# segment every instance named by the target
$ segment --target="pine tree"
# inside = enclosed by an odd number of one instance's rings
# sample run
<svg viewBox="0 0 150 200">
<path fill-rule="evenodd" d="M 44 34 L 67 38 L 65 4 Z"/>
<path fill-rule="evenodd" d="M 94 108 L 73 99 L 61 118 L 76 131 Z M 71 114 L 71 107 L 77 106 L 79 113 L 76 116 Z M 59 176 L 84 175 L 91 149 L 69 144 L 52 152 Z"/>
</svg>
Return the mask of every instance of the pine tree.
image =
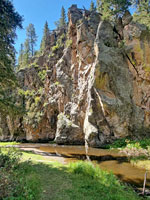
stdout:
<svg viewBox="0 0 150 200">
<path fill-rule="evenodd" d="M 13 69 L 14 69 L 15 56 L 14 41 L 16 37 L 16 28 L 22 28 L 22 17 L 15 10 L 11 1 L 9 0 L 0 0 L 0 112 L 3 113 L 15 112 L 14 107 L 15 109 L 14 102 L 12 102 L 12 98 L 10 98 L 9 93 L 10 90 L 16 87 L 17 82 L 16 79 Z"/>
<path fill-rule="evenodd" d="M 50 43 L 50 32 L 47 21 L 46 22 L 44 26 L 43 36 L 40 47 L 40 52 L 43 52 L 45 49 Z"/>
<path fill-rule="evenodd" d="M 61 28 L 66 26 L 66 15 L 64 7 L 62 6 L 61 12 L 61 16 L 59 20 L 55 22 L 55 24 L 57 28 Z"/>
<path fill-rule="evenodd" d="M 93 1 L 91 1 L 90 7 L 90 11 L 95 11 L 96 9 Z"/>
<path fill-rule="evenodd" d="M 29 25 L 26 30 L 26 33 L 29 44 L 29 48 L 31 53 L 31 56 L 33 56 L 35 51 L 35 47 L 37 39 L 37 37 L 34 26 L 33 24 L 29 24 Z"/>
<path fill-rule="evenodd" d="M 24 65 L 30 64 L 29 63 L 29 59 L 30 59 L 32 55 L 30 49 L 30 43 L 28 37 L 25 41 L 24 46 L 24 50 L 23 61 Z"/>
<path fill-rule="evenodd" d="M 117 18 L 121 16 L 128 10 L 130 5 L 131 5 L 131 1 L 129 0 L 97 0 L 97 8 L 98 12 L 100 12 L 103 16 L 104 19 L 113 19 Z"/>
<path fill-rule="evenodd" d="M 136 7 L 136 11 L 133 16 L 135 21 L 140 22 L 138 23 L 145 24 L 150 30 L 150 0 L 134 0 L 134 3 Z"/>
<path fill-rule="evenodd" d="M 60 27 L 64 27 L 66 24 L 66 15 L 64 7 L 62 5 L 61 14 L 60 23 Z"/>
<path fill-rule="evenodd" d="M 22 43 L 20 46 L 19 54 L 18 63 L 20 66 L 23 65 L 23 61 L 24 53 L 24 45 Z"/>
</svg>

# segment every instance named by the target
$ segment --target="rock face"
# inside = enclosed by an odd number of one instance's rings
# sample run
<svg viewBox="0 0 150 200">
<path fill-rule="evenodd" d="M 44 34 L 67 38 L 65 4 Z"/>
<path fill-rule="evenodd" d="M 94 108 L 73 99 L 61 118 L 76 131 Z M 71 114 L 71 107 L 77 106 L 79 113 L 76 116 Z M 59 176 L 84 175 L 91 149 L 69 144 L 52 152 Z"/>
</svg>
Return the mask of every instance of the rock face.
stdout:
<svg viewBox="0 0 150 200">
<path fill-rule="evenodd" d="M 132 17 L 128 11 L 113 25 L 108 21 L 103 21 L 98 13 L 79 9 L 74 4 L 69 10 L 68 14 L 69 22 L 68 27 L 55 31 L 51 35 L 50 45 L 40 57 L 35 57 L 31 63 L 30 67 L 18 72 L 20 83 L 25 94 L 23 96 L 23 103 L 27 111 L 21 120 L 20 126 L 25 138 L 30 141 L 50 140 L 54 140 L 59 144 L 83 144 L 86 142 L 89 146 L 96 147 L 100 147 L 114 139 L 128 136 L 137 137 L 150 134 L 150 43 L 150 34 L 144 26 L 136 23 L 132 22 Z M 10 138 L 18 139 L 15 135 L 8 133 L 12 131 L 10 126 L 6 126 L 7 130 L 1 132 L 1 140 L 5 134 L 11 136 Z"/>
</svg>

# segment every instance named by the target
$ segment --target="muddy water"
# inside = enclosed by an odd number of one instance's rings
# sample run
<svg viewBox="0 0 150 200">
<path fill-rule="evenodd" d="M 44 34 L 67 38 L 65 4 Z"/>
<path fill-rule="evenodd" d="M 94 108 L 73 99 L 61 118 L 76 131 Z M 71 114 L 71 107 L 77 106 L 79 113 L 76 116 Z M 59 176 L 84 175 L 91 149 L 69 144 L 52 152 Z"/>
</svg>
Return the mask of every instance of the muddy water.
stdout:
<svg viewBox="0 0 150 200">
<path fill-rule="evenodd" d="M 143 186 L 143 182 L 145 171 L 144 169 L 140 169 L 133 166 L 129 163 L 128 163 L 126 158 L 122 153 L 121 155 L 118 151 L 112 150 L 107 150 L 101 149 L 89 148 L 88 151 L 88 155 L 92 161 L 92 162 L 96 162 L 103 170 L 111 171 L 120 179 L 125 182 L 129 183 L 138 187 L 142 187 Z M 52 155 L 56 155 L 62 157 L 64 157 L 66 162 L 76 161 L 77 160 L 82 159 L 82 160 L 86 158 L 85 151 L 85 147 L 83 146 L 61 146 L 52 145 L 48 146 L 42 146 L 37 148 L 43 151 L 51 153 Z M 146 186 L 150 188 L 150 173 L 148 173 L 147 182 Z"/>
<path fill-rule="evenodd" d="M 104 170 L 111 171 L 120 179 L 125 182 L 132 184 L 134 186 L 138 186 L 136 187 L 141 188 L 143 185 L 145 171 L 144 169 L 140 169 L 133 166 L 129 163 L 128 164 L 127 159 L 124 154 L 122 154 L 115 150 L 109 150 L 92 148 L 88 148 L 88 155 L 91 161 L 95 163 L 95 162 Z M 15 145 L 15 147 L 20 147 L 20 148 L 33 150 L 36 149 L 41 152 L 44 152 L 44 154 L 55 159 L 56 160 L 61 162 L 63 159 L 63 163 L 68 163 L 74 161 L 81 160 L 85 160 L 86 158 L 86 154 L 85 147 L 83 146 L 66 146 L 64 145 L 60 146 L 52 144 L 33 144 L 29 143 L 27 144 Z M 148 173 L 147 176 L 147 180 L 146 187 L 150 189 L 150 173 Z"/>
</svg>

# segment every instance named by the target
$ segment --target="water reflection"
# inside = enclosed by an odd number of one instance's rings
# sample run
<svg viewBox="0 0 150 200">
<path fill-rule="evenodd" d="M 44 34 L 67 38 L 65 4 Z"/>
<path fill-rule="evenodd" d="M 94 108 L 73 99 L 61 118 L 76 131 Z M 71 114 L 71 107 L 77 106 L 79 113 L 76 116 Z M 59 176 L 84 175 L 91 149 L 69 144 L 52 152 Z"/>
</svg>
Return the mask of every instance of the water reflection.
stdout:
<svg viewBox="0 0 150 200">
<path fill-rule="evenodd" d="M 87 153 L 91 161 L 98 164 L 103 170 L 111 171 L 123 181 L 134 185 L 141 188 L 143 185 L 145 171 L 144 169 L 140 169 L 131 165 L 131 164 L 127 162 L 127 159 L 124 154 L 117 152 L 119 151 L 113 150 L 108 150 L 88 147 L 88 153 L 85 149 L 85 146 L 69 146 L 61 145 L 61 146 L 49 144 L 33 144 L 30 143 L 26 144 L 16 145 L 16 147 L 21 147 L 25 149 L 29 149 L 32 150 L 36 148 L 39 154 L 46 156 L 49 156 L 55 160 L 61 161 L 64 163 L 74 162 L 78 160 L 86 160 L 87 158 Z M 149 174 L 148 172 L 147 177 L 146 187 L 150 187 L 150 172 Z"/>
<path fill-rule="evenodd" d="M 142 187 L 144 178 L 145 171 L 146 170 L 137 168 L 128 163 L 126 158 L 122 153 L 121 155 L 118 151 L 112 150 L 106 150 L 102 149 L 88 148 L 88 155 L 92 161 L 93 163 L 97 163 L 103 170 L 111 171 L 123 181 L 134 185 L 138 187 Z M 49 153 L 64 157 L 67 163 L 73 161 L 80 160 L 84 160 L 87 158 L 86 153 L 87 153 L 84 146 L 62 146 L 52 145 L 50 146 L 42 146 L 37 149 L 39 149 L 45 152 L 49 152 Z M 150 175 L 148 172 L 146 186 L 150 186 Z"/>
</svg>

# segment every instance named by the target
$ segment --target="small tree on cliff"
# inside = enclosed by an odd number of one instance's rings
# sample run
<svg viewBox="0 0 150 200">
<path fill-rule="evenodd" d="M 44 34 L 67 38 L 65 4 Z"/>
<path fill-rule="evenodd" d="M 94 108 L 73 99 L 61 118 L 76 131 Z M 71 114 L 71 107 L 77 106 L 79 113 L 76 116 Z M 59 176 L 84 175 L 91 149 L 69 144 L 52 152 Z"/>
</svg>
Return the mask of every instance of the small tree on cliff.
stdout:
<svg viewBox="0 0 150 200">
<path fill-rule="evenodd" d="M 66 13 L 64 7 L 62 6 L 61 12 L 61 16 L 59 20 L 55 22 L 56 27 L 59 28 L 67 26 L 66 25 Z"/>
<path fill-rule="evenodd" d="M 23 63 L 24 65 L 28 65 L 29 63 L 29 59 L 31 58 L 31 54 L 30 47 L 29 39 L 26 39 L 24 45 L 24 50 L 23 59 Z"/>
<path fill-rule="evenodd" d="M 64 27 L 66 24 L 66 15 L 64 7 L 62 5 L 61 14 L 60 23 L 60 27 Z"/>
<path fill-rule="evenodd" d="M 32 57 L 34 55 L 36 42 L 37 40 L 37 34 L 36 36 L 35 28 L 33 24 L 29 24 L 29 25 L 26 30 L 27 39 L 29 43 L 29 49 Z"/>
<path fill-rule="evenodd" d="M 95 11 L 96 9 L 96 8 L 93 1 L 91 1 L 90 7 L 90 11 Z"/>
<path fill-rule="evenodd" d="M 46 22 L 44 26 L 43 36 L 40 47 L 40 52 L 43 52 L 45 50 L 46 46 L 48 46 L 50 42 L 50 32 L 47 21 Z"/>
<path fill-rule="evenodd" d="M 24 57 L 23 59 L 24 55 L 24 45 L 22 44 L 21 43 L 19 53 L 18 64 L 21 66 L 23 63 L 23 61 Z"/>
<path fill-rule="evenodd" d="M 131 1 L 129 0 L 97 0 L 97 8 L 98 12 L 100 12 L 103 16 L 104 19 L 113 19 L 117 18 L 121 16 L 128 10 L 130 5 L 131 5 Z"/>
<path fill-rule="evenodd" d="M 133 0 L 133 2 L 136 8 L 136 11 L 134 15 L 133 16 L 135 21 L 140 22 L 138 23 L 145 24 L 150 30 L 150 0 Z"/>
</svg>

